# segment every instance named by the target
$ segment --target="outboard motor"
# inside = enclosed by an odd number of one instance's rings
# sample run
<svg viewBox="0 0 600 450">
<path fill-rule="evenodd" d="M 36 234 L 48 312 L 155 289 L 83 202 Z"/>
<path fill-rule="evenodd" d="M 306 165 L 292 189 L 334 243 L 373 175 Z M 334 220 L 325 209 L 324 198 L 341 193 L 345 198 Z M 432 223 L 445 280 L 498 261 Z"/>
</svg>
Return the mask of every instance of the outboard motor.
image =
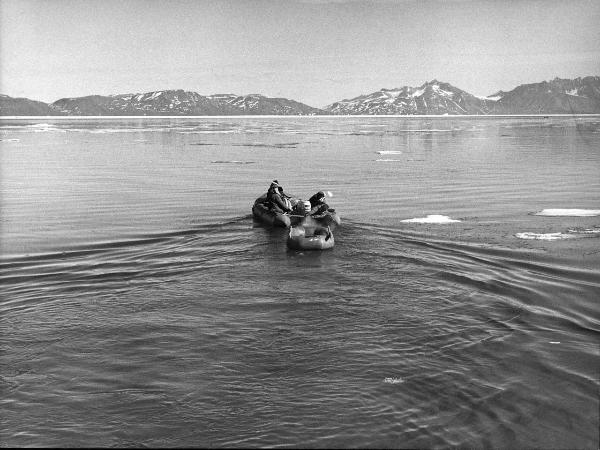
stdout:
<svg viewBox="0 0 600 450">
<path fill-rule="evenodd" d="M 304 201 L 302 202 L 304 213 L 308 214 L 311 210 L 311 203 L 308 201 Z"/>
</svg>

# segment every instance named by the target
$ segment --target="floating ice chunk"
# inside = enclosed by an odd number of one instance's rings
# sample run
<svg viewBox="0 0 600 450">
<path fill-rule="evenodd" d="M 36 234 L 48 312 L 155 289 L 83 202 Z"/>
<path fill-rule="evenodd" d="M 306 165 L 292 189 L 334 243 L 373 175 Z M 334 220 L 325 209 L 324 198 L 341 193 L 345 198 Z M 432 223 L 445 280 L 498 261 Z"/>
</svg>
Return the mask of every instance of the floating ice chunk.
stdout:
<svg viewBox="0 0 600 450">
<path fill-rule="evenodd" d="M 590 228 L 584 229 L 578 228 L 580 229 L 569 229 L 568 231 L 569 233 L 587 235 L 600 234 L 600 228 Z"/>
<path fill-rule="evenodd" d="M 28 125 L 25 127 L 32 128 L 48 128 L 53 126 L 53 125 L 46 123 L 40 123 L 38 124 L 34 124 Z"/>
<path fill-rule="evenodd" d="M 574 237 L 573 235 L 559 232 L 551 233 L 541 233 L 525 232 L 520 233 L 516 233 L 516 237 L 521 239 L 538 240 L 550 240 L 548 241 L 557 240 L 568 239 Z"/>
<path fill-rule="evenodd" d="M 388 151 L 377 151 L 376 153 L 384 155 L 387 154 L 402 154 L 402 151 L 397 151 L 392 150 Z"/>
<path fill-rule="evenodd" d="M 405 219 L 400 222 L 407 223 L 423 223 L 444 224 L 449 223 L 462 222 L 460 220 L 452 219 L 450 217 L 442 215 L 429 215 L 424 218 L 419 218 Z"/>
<path fill-rule="evenodd" d="M 404 383 L 404 380 L 402 378 L 390 377 L 386 377 L 383 381 L 388 384 L 399 384 Z"/>
<path fill-rule="evenodd" d="M 196 130 L 192 131 L 180 131 L 177 133 L 186 134 L 225 134 L 240 133 L 240 131 L 236 130 Z"/>
<path fill-rule="evenodd" d="M 587 217 L 596 216 L 600 215 L 600 210 L 582 209 L 545 209 L 535 214 L 535 215 L 542 216 L 570 216 Z"/>
</svg>

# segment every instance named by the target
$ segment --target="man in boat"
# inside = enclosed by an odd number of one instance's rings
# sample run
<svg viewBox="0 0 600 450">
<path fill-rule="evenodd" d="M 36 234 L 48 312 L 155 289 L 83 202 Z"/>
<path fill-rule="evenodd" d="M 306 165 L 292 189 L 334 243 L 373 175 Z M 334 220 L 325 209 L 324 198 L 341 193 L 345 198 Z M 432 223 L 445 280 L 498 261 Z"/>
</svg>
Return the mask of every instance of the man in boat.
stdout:
<svg viewBox="0 0 600 450">
<path fill-rule="evenodd" d="M 327 212 L 329 208 L 328 204 L 325 201 L 325 195 L 323 191 L 319 191 L 309 199 L 310 205 L 311 206 L 310 215 L 314 215 L 317 216 L 323 214 Z"/>
<path fill-rule="evenodd" d="M 289 197 L 284 194 L 283 189 L 279 184 L 277 180 L 274 180 L 271 184 L 267 192 L 267 198 L 266 196 L 267 203 L 270 209 L 276 212 L 283 213 L 288 213 L 292 211 L 291 205 L 289 201 L 286 197 Z"/>
<path fill-rule="evenodd" d="M 297 227 L 305 230 L 305 235 L 309 236 L 312 235 L 324 235 L 326 236 L 325 240 L 328 241 L 332 234 L 329 226 L 325 227 L 318 224 L 312 216 L 312 212 L 311 205 L 310 201 L 301 201 L 298 205 L 298 213 L 304 217 L 300 223 Z"/>
</svg>

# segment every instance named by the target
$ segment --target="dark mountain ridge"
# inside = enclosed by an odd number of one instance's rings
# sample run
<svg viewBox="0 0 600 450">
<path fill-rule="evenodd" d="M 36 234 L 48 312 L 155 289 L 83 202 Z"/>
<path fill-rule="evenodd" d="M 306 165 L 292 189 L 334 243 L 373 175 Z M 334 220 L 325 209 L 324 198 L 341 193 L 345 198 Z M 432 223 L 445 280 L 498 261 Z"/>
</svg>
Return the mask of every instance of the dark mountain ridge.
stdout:
<svg viewBox="0 0 600 450">
<path fill-rule="evenodd" d="M 567 79 L 554 78 L 554 80 L 521 85 L 509 92 L 498 92 L 492 96 L 496 101 L 491 111 L 494 114 L 577 114 L 600 113 L 600 77 L 596 76 L 583 77 L 585 78 Z"/>
<path fill-rule="evenodd" d="M 38 101 L 31 100 L 26 98 L 15 98 L 0 94 L 0 116 L 22 116 L 26 115 L 37 116 L 44 116 L 57 115 L 56 111 L 51 108 L 48 104 Z"/>
</svg>

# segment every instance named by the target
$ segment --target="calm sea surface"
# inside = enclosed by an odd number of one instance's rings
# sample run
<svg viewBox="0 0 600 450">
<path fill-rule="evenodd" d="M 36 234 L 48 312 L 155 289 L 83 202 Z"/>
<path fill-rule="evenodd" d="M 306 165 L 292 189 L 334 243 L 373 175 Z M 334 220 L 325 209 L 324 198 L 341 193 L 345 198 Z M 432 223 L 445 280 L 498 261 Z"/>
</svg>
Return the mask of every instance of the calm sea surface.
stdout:
<svg viewBox="0 0 600 450">
<path fill-rule="evenodd" d="M 295 447 L 544 448 L 599 448 L 600 117 L 470 118 L 308 117 L 304 118 L 188 118 L 0 120 L 1 251 L 0 362 L 2 417 L 0 439 L 1 446 Z M 329 191 L 328 203 L 338 211 L 343 225 L 334 231 L 336 248 L 323 252 L 288 251 L 284 231 L 253 222 L 250 206 L 276 177 L 290 193 L 307 198 L 319 190 Z"/>
</svg>

